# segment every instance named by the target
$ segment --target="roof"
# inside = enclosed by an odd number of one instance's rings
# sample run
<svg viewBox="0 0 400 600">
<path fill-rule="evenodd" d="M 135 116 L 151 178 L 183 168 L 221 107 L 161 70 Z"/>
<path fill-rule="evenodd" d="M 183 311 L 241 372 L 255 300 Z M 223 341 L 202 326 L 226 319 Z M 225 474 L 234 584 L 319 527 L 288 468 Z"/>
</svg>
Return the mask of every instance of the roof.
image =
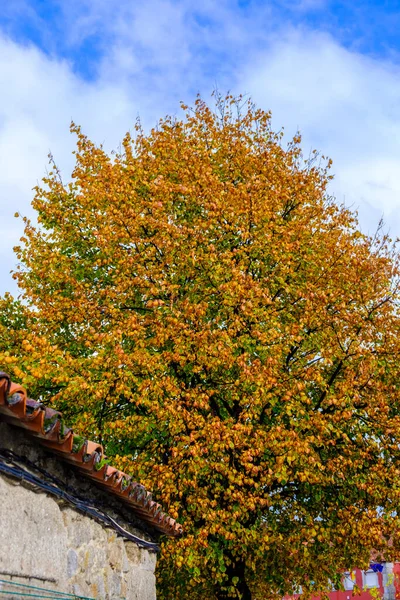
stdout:
<svg viewBox="0 0 400 600">
<path fill-rule="evenodd" d="M 26 430 L 35 437 L 41 445 L 46 447 L 65 461 L 71 464 L 86 476 L 94 481 L 110 494 L 117 497 L 130 507 L 136 515 L 162 533 L 171 536 L 178 536 L 182 534 L 182 526 L 164 512 L 160 504 L 152 500 L 151 494 L 146 490 L 144 486 L 132 480 L 130 476 L 105 463 L 105 455 L 102 445 L 83 439 L 63 424 L 61 413 L 46 406 L 40 402 L 28 398 L 25 389 L 19 385 L 11 382 L 10 377 L 5 373 L 0 371 L 0 419 Z"/>
</svg>

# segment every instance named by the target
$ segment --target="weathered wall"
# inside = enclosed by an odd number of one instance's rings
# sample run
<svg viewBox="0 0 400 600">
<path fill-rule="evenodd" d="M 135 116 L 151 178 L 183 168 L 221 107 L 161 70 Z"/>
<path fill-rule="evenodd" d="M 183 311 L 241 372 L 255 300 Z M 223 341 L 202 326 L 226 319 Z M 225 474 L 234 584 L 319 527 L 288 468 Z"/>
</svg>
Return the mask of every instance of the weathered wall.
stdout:
<svg viewBox="0 0 400 600">
<path fill-rule="evenodd" d="M 114 531 L 105 527 L 88 516 L 81 514 L 64 502 L 60 502 L 42 492 L 36 492 L 23 484 L 0 474 L 0 579 L 6 579 L 75 594 L 100 599 L 154 600 L 156 596 L 154 574 L 156 555 L 118 536 Z M 87 494 L 88 482 L 80 482 L 71 469 L 66 468 L 48 455 L 34 443 L 27 441 L 20 431 L 0 422 L 0 448 L 9 448 L 37 462 L 54 474 L 73 480 L 74 486 L 83 485 Z M 143 530 L 135 533 L 144 538 Z"/>
</svg>

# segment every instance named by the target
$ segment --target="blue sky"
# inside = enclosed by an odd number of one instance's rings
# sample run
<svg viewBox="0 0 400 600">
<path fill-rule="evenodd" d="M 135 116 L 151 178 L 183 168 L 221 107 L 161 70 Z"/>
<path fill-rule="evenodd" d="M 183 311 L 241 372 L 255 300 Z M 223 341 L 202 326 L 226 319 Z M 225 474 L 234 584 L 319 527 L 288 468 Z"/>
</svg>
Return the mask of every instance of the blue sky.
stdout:
<svg viewBox="0 0 400 600">
<path fill-rule="evenodd" d="M 22 233 L 22 223 L 12 217 L 16 210 L 31 217 L 32 188 L 47 171 L 47 154 L 51 150 L 67 181 L 72 167 L 73 140 L 68 131 L 70 119 L 80 124 L 87 134 L 110 150 L 116 147 L 139 114 L 146 129 L 167 113 L 179 113 L 179 101 L 192 102 L 199 91 L 207 99 L 213 89 L 249 94 L 260 107 L 272 111 L 274 128 L 285 127 L 288 137 L 301 130 L 305 154 L 314 147 L 333 159 L 334 180 L 330 190 L 338 199 L 358 210 L 362 229 L 373 232 L 382 214 L 393 235 L 400 235 L 400 35 L 400 6 L 399 2 L 304 0 L 263 1 L 259 0 L 149 0 L 145 2 L 122 0 L 14 0 L 3 4 L 0 14 L 0 83 L 2 94 L 0 105 L 0 292 L 17 291 L 9 273 L 16 265 L 12 250 Z"/>
</svg>

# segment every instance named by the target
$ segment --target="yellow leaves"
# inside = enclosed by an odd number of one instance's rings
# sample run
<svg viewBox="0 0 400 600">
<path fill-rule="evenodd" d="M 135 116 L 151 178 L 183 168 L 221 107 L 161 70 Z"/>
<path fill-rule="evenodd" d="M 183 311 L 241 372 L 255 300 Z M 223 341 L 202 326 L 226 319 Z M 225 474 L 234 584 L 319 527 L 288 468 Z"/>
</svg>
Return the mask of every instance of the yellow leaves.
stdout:
<svg viewBox="0 0 400 600">
<path fill-rule="evenodd" d="M 4 364 L 9 364 L 16 363 L 17 361 L 17 357 L 10 356 L 8 355 L 4 355 L 3 359 L 2 357 L 2 362 L 6 363 Z"/>
<path fill-rule="evenodd" d="M 328 176 L 325 168 L 301 168 L 298 135 L 286 150 L 279 135 L 270 131 L 270 115 L 247 104 L 237 120 L 229 97 L 221 120 L 200 99 L 185 121 L 167 119 L 147 136 L 138 125 L 135 136 L 126 135 L 123 154 L 112 160 L 72 125 L 78 140 L 73 183 L 63 188 L 54 167 L 33 200 L 43 231 L 26 224 L 24 244 L 18 251 L 23 268 L 16 274 L 28 306 L 19 312 L 8 302 L 0 312 L 1 359 L 21 382 L 69 413 L 76 429 L 101 437 L 118 464 L 154 491 L 155 497 L 183 522 L 186 538 L 165 543 L 160 567 L 160 598 L 213 598 L 226 579 L 227 567 L 235 556 L 244 556 L 260 597 L 271 597 L 288 571 L 299 582 L 310 565 L 322 582 L 322 560 L 337 565 L 343 551 L 351 561 L 356 558 L 337 539 L 359 539 L 359 548 L 367 552 L 369 543 L 359 516 L 376 504 L 384 510 L 399 498 L 398 445 L 400 434 L 398 375 L 400 327 L 392 302 L 381 302 L 388 294 L 396 267 L 386 241 L 380 246 L 359 233 L 353 216 L 323 196 Z M 264 571 L 273 562 L 276 574 Z M 382 525 L 377 521 L 374 544 Z"/>
</svg>

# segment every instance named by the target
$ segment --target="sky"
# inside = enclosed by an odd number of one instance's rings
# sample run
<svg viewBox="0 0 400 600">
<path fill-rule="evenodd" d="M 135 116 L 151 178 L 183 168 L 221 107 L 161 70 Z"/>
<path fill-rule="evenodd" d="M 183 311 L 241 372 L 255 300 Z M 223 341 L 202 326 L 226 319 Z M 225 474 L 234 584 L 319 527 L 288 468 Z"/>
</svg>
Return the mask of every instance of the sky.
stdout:
<svg viewBox="0 0 400 600">
<path fill-rule="evenodd" d="M 23 233 L 23 221 L 13 216 L 16 212 L 35 219 L 30 205 L 34 188 L 46 173 L 50 151 L 67 182 L 73 167 L 74 137 L 68 132 L 71 119 L 82 127 L 83 132 L 110 151 L 118 148 L 125 132 L 132 129 L 138 115 L 147 131 L 167 114 L 180 116 L 180 100 L 191 105 L 199 92 L 208 101 L 213 90 L 249 95 L 260 108 L 272 111 L 272 126 L 276 131 L 284 127 L 288 139 L 300 130 L 305 156 L 314 148 L 333 160 L 331 194 L 359 213 L 360 228 L 372 234 L 382 216 L 393 237 L 400 236 L 400 9 L 399 1 L 263 0 L 145 0 L 12 0 L 0 8 L 0 295 L 7 291 L 20 294 L 10 273 L 17 265 L 13 249 Z"/>
</svg>

